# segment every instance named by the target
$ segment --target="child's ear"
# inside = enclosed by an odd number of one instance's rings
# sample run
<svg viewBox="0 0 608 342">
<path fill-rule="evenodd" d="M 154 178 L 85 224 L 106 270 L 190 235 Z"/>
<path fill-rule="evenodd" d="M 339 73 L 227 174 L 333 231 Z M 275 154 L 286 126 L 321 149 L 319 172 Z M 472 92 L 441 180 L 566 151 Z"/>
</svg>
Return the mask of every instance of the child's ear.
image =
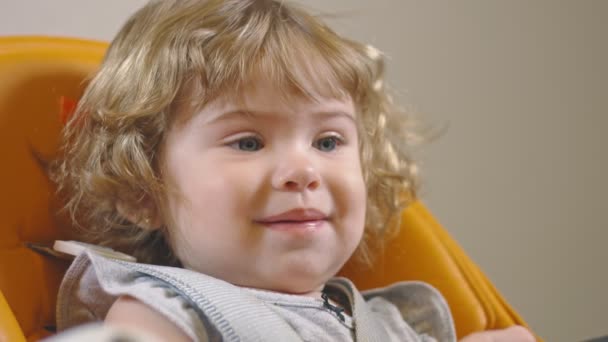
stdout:
<svg viewBox="0 0 608 342">
<path fill-rule="evenodd" d="M 116 208 L 120 215 L 132 223 L 144 229 L 154 230 L 160 228 L 162 224 L 162 217 L 154 204 L 149 200 L 144 200 L 139 202 L 136 208 L 128 204 L 123 201 L 119 201 L 116 206 Z"/>
</svg>

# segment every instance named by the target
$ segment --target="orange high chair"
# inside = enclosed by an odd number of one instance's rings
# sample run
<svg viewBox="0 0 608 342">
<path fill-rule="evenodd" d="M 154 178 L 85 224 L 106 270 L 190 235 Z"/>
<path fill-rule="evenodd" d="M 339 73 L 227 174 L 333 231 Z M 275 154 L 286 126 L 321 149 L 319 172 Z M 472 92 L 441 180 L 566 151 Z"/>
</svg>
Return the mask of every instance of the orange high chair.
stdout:
<svg viewBox="0 0 608 342">
<path fill-rule="evenodd" d="M 57 239 L 69 239 L 69 221 L 57 214 L 60 204 L 55 195 L 55 188 L 46 175 L 46 167 L 56 154 L 62 122 L 60 117 L 62 97 L 79 99 L 88 77 L 95 71 L 107 47 L 106 43 L 67 38 L 39 37 L 0 37 L 0 155 L 3 161 L 0 170 L 0 219 L 0 341 L 33 341 L 52 334 L 48 327 L 54 325 L 55 300 L 61 278 L 67 266 L 67 262 L 40 254 L 27 247 L 29 243 L 50 244 Z M 472 332 L 525 324 L 478 268 L 420 202 L 416 202 L 404 211 L 401 234 L 387 245 L 387 252 L 377 258 L 377 263 L 373 270 L 345 269 L 342 273 L 352 279 L 360 289 L 376 287 L 403 280 L 422 280 L 434 285 L 446 297 L 454 316 L 458 336 L 462 337 Z"/>
</svg>

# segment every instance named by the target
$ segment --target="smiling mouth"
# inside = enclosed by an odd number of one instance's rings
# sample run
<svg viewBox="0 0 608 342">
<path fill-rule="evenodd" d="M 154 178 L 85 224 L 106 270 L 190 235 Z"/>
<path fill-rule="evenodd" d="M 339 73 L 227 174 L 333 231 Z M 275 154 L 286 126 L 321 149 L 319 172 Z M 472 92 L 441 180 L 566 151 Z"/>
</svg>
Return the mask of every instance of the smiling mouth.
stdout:
<svg viewBox="0 0 608 342">
<path fill-rule="evenodd" d="M 304 221 L 285 221 L 263 222 L 257 222 L 267 228 L 280 231 L 310 231 L 310 232 L 318 230 L 325 226 L 327 224 L 327 220 L 308 220 Z"/>
<path fill-rule="evenodd" d="M 277 215 L 273 215 L 256 221 L 255 222 L 271 229 L 280 230 L 302 230 L 313 231 L 321 228 L 328 223 L 328 216 L 316 209 L 293 209 L 295 210 L 290 210 Z"/>
</svg>

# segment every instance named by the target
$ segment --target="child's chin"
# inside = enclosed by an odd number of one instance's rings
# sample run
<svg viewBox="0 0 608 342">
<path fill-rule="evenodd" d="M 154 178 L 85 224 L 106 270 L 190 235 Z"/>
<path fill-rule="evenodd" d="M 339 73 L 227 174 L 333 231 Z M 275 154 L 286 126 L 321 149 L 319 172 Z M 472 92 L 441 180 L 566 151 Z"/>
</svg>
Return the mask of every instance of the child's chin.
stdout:
<svg viewBox="0 0 608 342">
<path fill-rule="evenodd" d="M 274 269 L 272 273 L 263 275 L 264 285 L 274 291 L 295 294 L 304 294 L 315 291 L 320 291 L 331 278 L 335 276 L 343 264 L 337 263 L 328 264 L 322 259 L 315 263 L 301 261 L 284 264 Z"/>
<path fill-rule="evenodd" d="M 325 284 L 332 276 L 320 275 L 313 276 L 307 275 L 306 276 L 300 275 L 283 275 L 285 276 L 274 277 L 270 283 L 265 284 L 268 290 L 285 293 L 303 295 L 307 295 L 307 294 L 321 291 Z"/>
</svg>

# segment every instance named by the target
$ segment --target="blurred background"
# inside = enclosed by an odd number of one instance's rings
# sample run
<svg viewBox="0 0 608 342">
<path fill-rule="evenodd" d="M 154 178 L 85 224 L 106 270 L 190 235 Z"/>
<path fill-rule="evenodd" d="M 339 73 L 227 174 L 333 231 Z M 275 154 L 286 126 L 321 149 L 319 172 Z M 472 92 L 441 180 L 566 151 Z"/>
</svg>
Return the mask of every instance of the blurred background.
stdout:
<svg viewBox="0 0 608 342">
<path fill-rule="evenodd" d="M 608 213 L 608 132 L 608 4 L 605 0 L 543 0 L 531 1 L 463 0 L 459 1 L 415 0 L 309 0 L 302 4 L 314 11 L 331 15 L 329 21 L 336 30 L 355 39 L 373 44 L 388 55 L 388 79 L 398 93 L 398 100 L 428 124 L 447 128 L 439 138 L 416 149 L 423 176 L 422 198 L 439 219 L 537 333 L 549 341 L 575 341 L 608 334 L 608 224 L 603 215 Z M 0 35 L 34 34 L 72 36 L 109 41 L 132 12 L 144 4 L 145 0 L 115 0 L 93 1 L 71 0 L 1 0 L 0 5 Z"/>
</svg>

